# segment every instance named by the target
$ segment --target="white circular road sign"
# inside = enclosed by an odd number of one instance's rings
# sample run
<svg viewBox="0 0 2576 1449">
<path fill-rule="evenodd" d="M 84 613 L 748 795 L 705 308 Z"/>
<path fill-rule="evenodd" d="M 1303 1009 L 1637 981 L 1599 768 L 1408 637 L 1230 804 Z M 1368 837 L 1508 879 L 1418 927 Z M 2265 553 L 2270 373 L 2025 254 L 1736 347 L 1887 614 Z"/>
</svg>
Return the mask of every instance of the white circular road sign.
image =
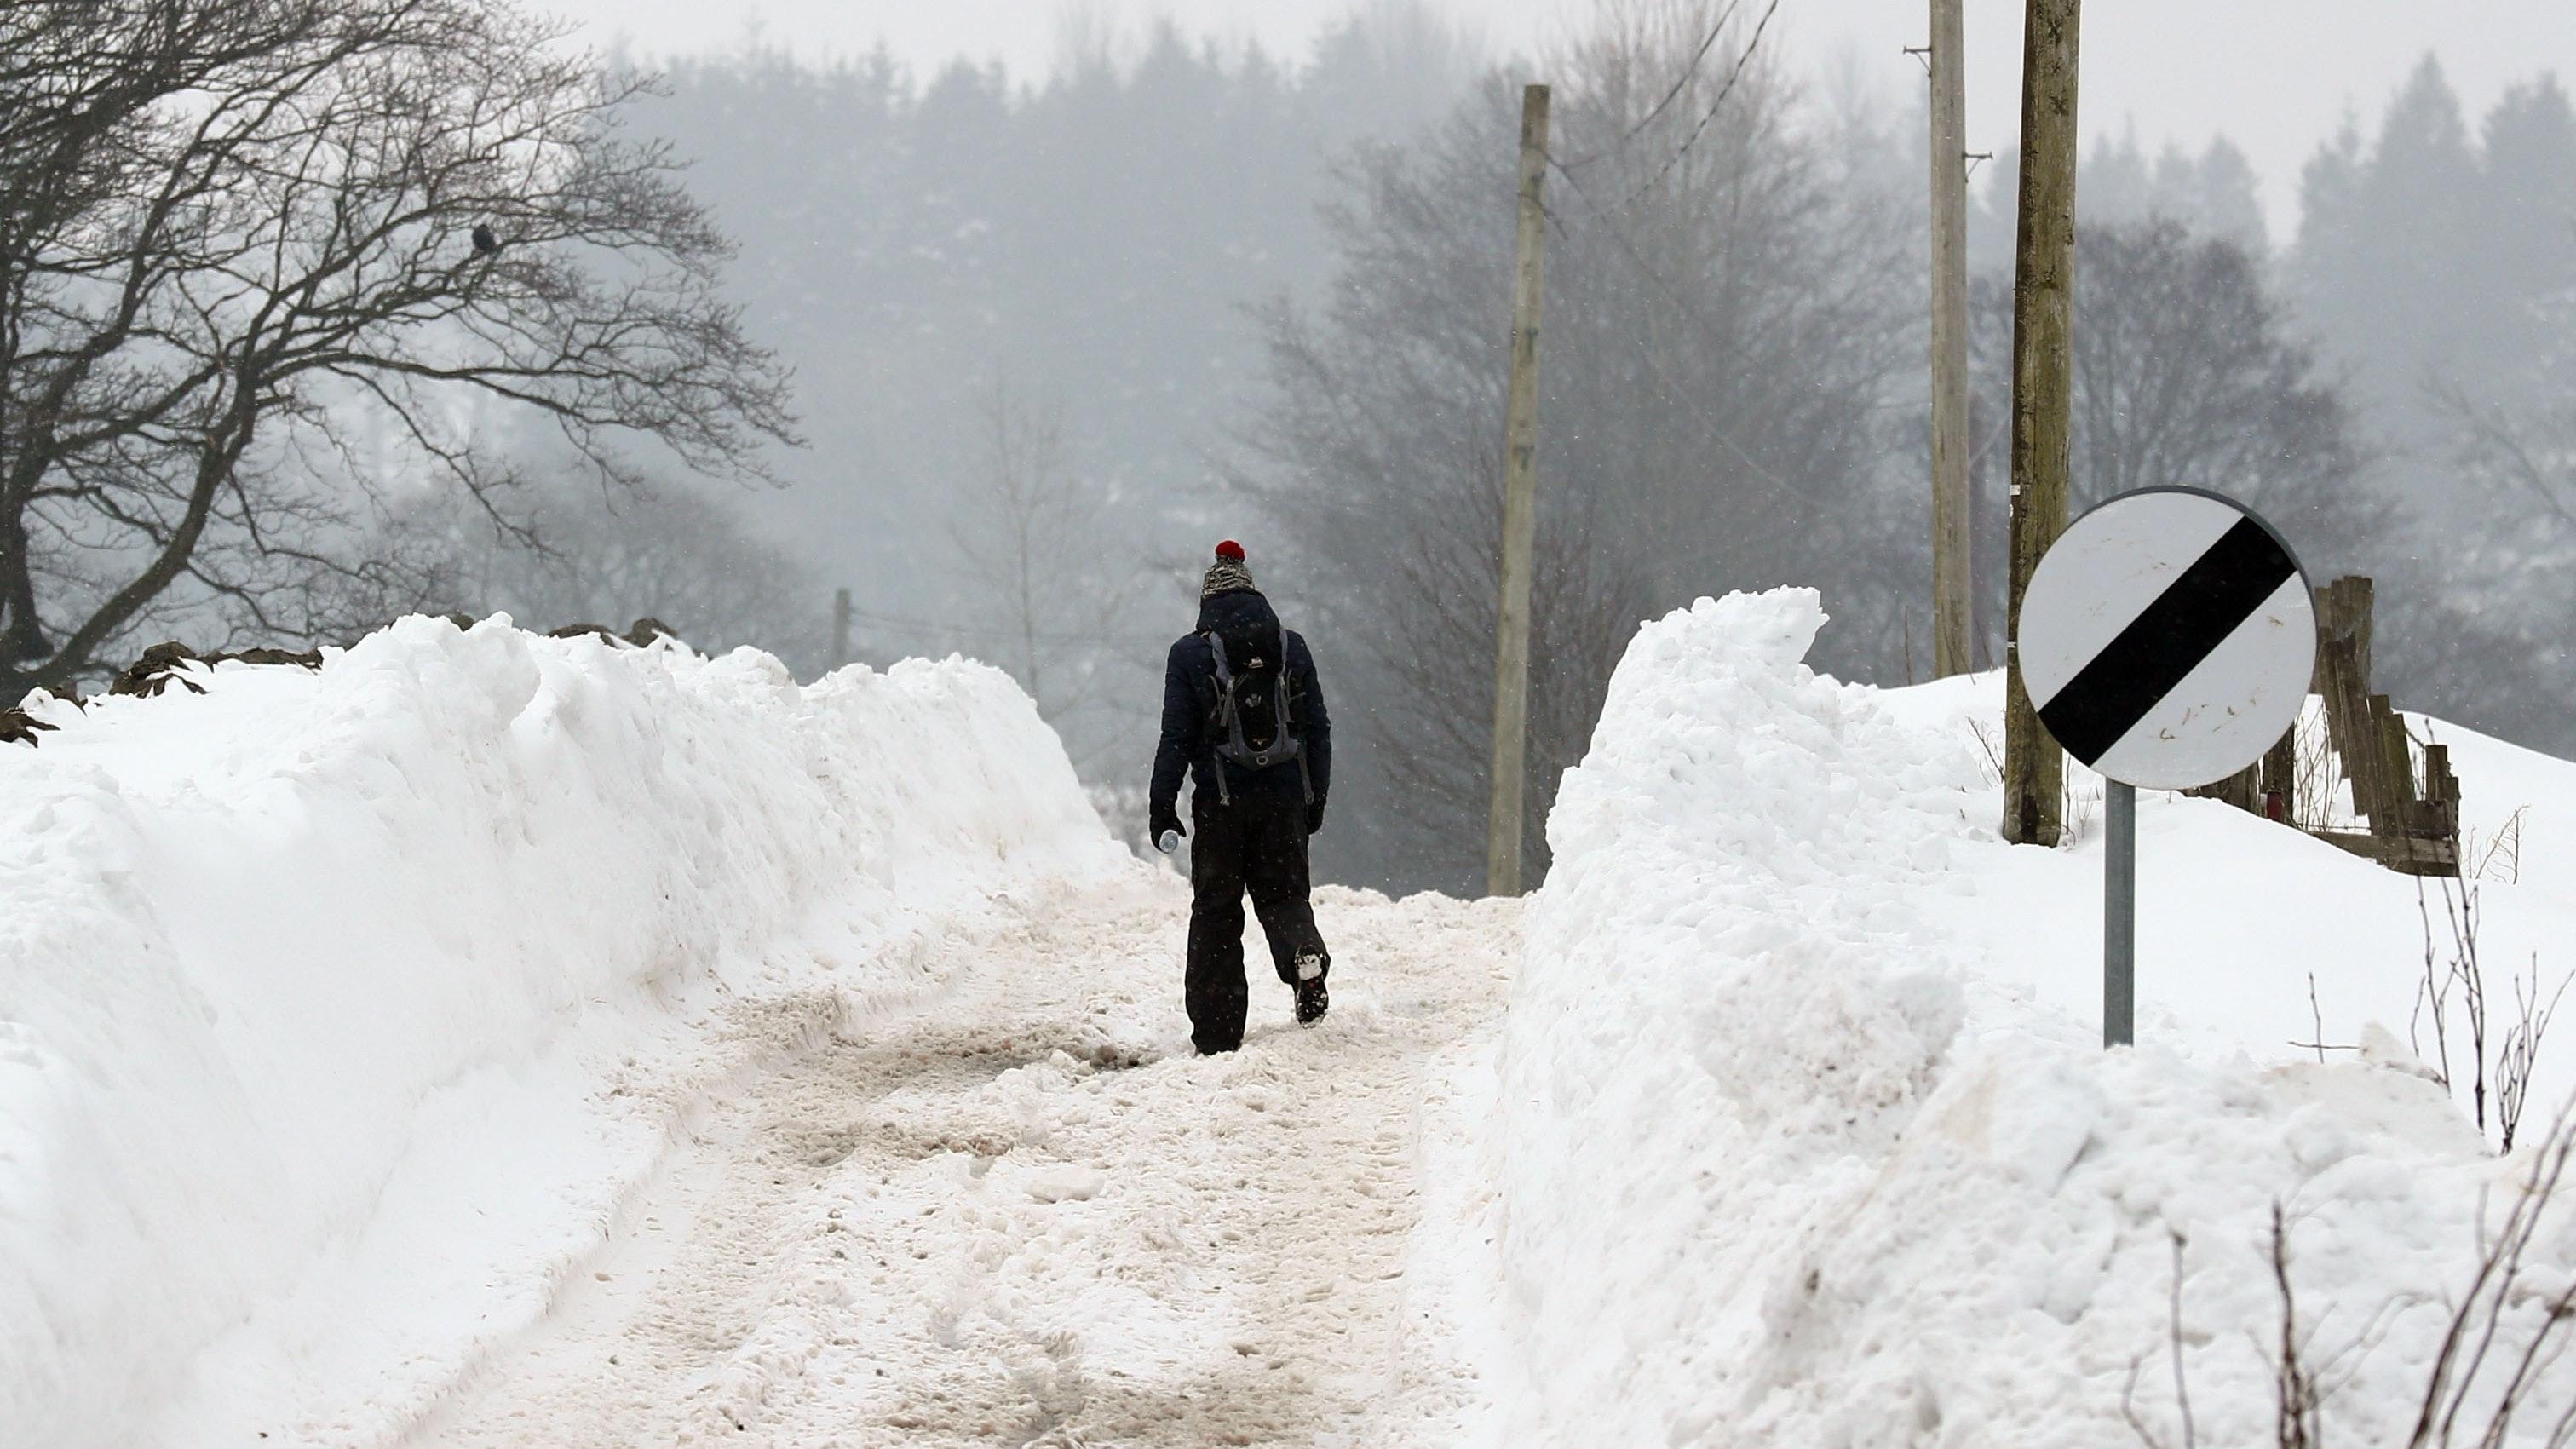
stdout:
<svg viewBox="0 0 2576 1449">
<path fill-rule="evenodd" d="M 2268 524 L 2236 502 L 2197 490 L 2159 487 L 2116 496 L 2079 518 L 2041 560 L 2023 596 L 2016 650 L 2026 688 L 2048 730 L 2071 755 L 2110 779 L 2143 788 L 2180 789 L 2215 783 L 2257 761 L 2294 724 L 2309 687 L 2317 642 L 2309 583 L 2285 542 Z"/>
</svg>

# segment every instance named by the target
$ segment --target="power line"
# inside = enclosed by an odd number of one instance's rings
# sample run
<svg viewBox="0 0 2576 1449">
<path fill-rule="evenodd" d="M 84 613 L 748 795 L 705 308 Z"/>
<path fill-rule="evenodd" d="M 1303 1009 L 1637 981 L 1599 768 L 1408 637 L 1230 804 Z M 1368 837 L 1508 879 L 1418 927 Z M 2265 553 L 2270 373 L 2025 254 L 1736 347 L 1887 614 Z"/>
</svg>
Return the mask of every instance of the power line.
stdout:
<svg viewBox="0 0 2576 1449">
<path fill-rule="evenodd" d="M 1601 207 L 1574 175 L 1551 157 L 1558 173 L 1595 214 L 1601 226 L 1639 273 L 1667 294 L 1680 312 L 1716 340 L 1723 339 L 1722 330 L 1704 314 L 1685 289 L 1648 262 L 1617 223 L 1614 213 Z M 1699 425 L 1785 500 L 1796 504 L 1804 501 L 1787 481 L 1757 460 L 1725 430 L 1701 417 Z M 1637 354 L 1668 393 L 1677 399 L 1687 395 L 1649 350 L 1641 348 Z M 1563 234 L 1568 230 L 1552 209 L 1547 214 Z"/>
<path fill-rule="evenodd" d="M 1698 141 L 1720 111 L 1757 50 L 1769 23 L 1778 10 L 1779 0 L 1770 0 L 1752 35 L 1712 105 L 1682 144 L 1649 179 L 1619 204 L 1618 211 L 1627 209 L 1660 184 Z"/>
<path fill-rule="evenodd" d="M 1633 125 L 1613 145 L 1571 162 L 1558 161 L 1551 155 L 1550 160 L 1563 172 L 1572 167 L 1587 166 L 1623 148 L 1637 137 L 1663 113 L 1697 75 L 1699 67 L 1741 4 L 1741 0 L 1729 0 L 1728 4 L 1671 87 L 1647 114 Z"/>
</svg>

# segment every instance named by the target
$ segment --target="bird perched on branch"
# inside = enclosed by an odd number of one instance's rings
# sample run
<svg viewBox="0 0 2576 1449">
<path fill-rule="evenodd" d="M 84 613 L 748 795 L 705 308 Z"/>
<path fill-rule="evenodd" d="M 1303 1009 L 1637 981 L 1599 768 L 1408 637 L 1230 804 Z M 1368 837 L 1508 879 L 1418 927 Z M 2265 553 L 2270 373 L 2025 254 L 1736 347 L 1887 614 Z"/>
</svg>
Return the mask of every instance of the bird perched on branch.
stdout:
<svg viewBox="0 0 2576 1449">
<path fill-rule="evenodd" d="M 477 224 L 471 230 L 471 239 L 475 252 L 479 255 L 489 256 L 497 253 L 501 247 L 500 241 L 488 224 Z"/>
</svg>

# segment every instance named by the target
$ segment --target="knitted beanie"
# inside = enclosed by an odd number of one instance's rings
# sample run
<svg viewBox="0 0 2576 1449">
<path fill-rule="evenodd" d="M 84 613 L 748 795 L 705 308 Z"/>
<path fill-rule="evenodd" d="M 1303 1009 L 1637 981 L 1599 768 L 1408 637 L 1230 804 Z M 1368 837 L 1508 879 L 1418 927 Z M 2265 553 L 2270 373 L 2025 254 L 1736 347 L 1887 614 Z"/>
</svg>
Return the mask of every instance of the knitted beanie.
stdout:
<svg viewBox="0 0 2576 1449">
<path fill-rule="evenodd" d="M 1206 572 L 1202 592 L 1203 597 L 1239 590 L 1252 590 L 1255 586 L 1245 563 L 1245 552 L 1241 544 L 1227 539 L 1216 546 L 1216 562 Z"/>
</svg>

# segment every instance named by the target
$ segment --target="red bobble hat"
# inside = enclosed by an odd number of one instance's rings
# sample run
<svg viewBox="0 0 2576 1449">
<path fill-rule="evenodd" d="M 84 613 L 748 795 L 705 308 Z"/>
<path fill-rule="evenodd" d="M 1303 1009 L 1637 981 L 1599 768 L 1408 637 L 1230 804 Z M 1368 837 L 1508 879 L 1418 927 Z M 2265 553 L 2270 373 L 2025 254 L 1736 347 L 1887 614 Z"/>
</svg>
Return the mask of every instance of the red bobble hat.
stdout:
<svg viewBox="0 0 2576 1449">
<path fill-rule="evenodd" d="M 1215 548 L 1215 559 L 1206 572 L 1202 589 L 1202 598 L 1228 592 L 1254 589 L 1254 583 L 1245 562 L 1245 551 L 1240 543 L 1230 539 L 1220 542 Z"/>
</svg>

